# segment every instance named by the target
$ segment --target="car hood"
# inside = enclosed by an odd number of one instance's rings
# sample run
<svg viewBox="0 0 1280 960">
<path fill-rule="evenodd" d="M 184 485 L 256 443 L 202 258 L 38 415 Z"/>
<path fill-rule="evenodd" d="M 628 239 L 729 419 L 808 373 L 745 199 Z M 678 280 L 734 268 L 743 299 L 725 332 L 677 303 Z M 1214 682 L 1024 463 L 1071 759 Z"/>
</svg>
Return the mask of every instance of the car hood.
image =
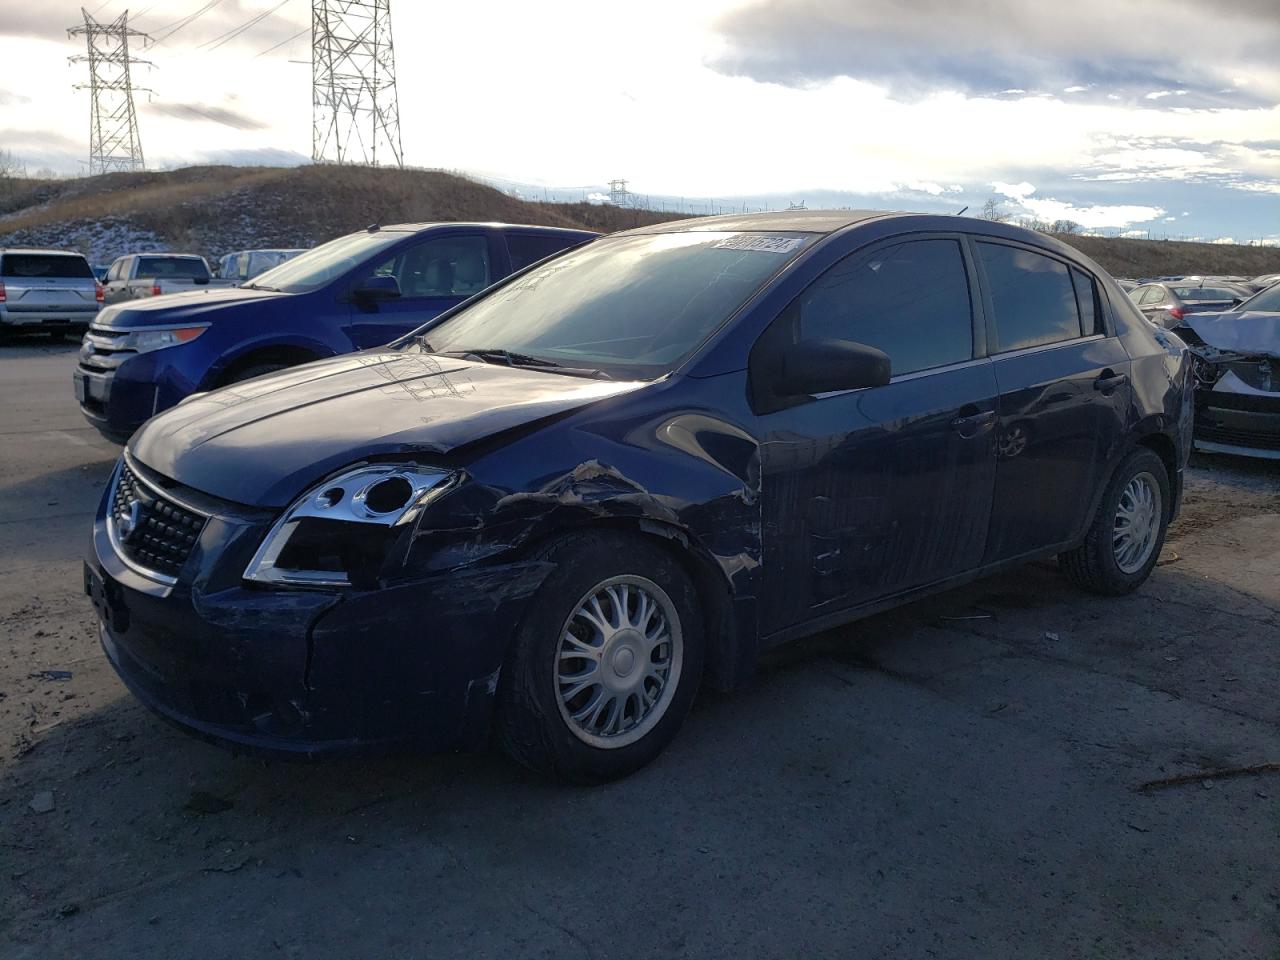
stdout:
<svg viewBox="0 0 1280 960">
<path fill-rule="evenodd" d="M 1280 313 L 1253 311 L 1232 311 L 1216 314 L 1187 315 L 1181 324 L 1191 329 L 1206 344 L 1219 350 L 1248 355 L 1260 354 L 1280 358 Z"/>
<path fill-rule="evenodd" d="M 252 290 L 241 288 L 212 288 L 129 301 L 102 308 L 94 325 L 128 329 L 162 325 L 167 326 L 179 322 L 205 323 L 226 316 L 240 308 L 252 310 L 264 301 L 289 299 L 296 295 L 274 291 Z"/>
<path fill-rule="evenodd" d="M 643 387 L 644 383 L 603 381 L 415 353 L 371 351 L 323 360 L 193 397 L 148 421 L 130 441 L 130 453 L 148 467 L 198 490 L 246 505 L 280 507 L 289 504 L 309 486 L 348 464 L 371 457 L 445 453 L 475 441 Z"/>
</svg>

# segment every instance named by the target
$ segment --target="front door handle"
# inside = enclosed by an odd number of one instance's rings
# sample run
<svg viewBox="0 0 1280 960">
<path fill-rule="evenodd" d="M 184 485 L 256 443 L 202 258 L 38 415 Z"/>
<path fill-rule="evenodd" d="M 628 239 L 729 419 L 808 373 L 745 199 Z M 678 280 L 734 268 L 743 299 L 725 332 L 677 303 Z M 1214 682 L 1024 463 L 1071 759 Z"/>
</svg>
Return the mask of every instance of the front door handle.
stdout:
<svg viewBox="0 0 1280 960">
<path fill-rule="evenodd" d="M 1127 383 L 1129 377 L 1125 374 L 1116 374 L 1110 370 L 1105 370 L 1094 382 L 1094 388 L 1104 394 L 1108 394 Z"/>
<path fill-rule="evenodd" d="M 995 411 L 978 411 L 970 413 L 966 411 L 972 408 L 963 408 L 960 415 L 954 418 L 951 422 L 952 428 L 963 437 L 970 438 L 990 428 L 995 423 L 996 415 Z"/>
</svg>

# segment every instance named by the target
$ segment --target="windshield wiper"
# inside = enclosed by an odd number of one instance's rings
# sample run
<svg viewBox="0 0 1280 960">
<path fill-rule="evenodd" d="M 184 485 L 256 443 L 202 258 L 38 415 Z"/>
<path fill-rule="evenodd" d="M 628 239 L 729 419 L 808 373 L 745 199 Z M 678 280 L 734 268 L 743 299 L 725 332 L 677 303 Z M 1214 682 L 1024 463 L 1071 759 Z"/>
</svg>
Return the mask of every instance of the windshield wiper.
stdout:
<svg viewBox="0 0 1280 960">
<path fill-rule="evenodd" d="M 257 284 L 249 283 L 244 285 L 240 288 L 272 292 L 281 292 L 278 288 Z"/>
<path fill-rule="evenodd" d="M 522 367 L 548 369 L 565 375 L 584 376 L 599 379 L 612 379 L 608 374 L 598 369 L 570 367 L 552 360 L 499 348 L 483 348 L 440 352 L 440 356 L 458 357 L 463 359 L 474 358 L 485 363 L 493 363 L 500 362 L 512 367 Z"/>
</svg>

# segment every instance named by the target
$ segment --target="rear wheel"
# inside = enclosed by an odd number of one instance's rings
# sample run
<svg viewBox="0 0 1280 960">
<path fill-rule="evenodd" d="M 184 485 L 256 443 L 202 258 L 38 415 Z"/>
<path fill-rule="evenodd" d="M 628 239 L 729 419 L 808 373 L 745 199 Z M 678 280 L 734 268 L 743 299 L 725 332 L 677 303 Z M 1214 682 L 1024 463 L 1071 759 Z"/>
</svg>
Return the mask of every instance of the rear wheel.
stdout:
<svg viewBox="0 0 1280 960">
<path fill-rule="evenodd" d="M 651 762 L 674 737 L 690 707 L 700 679 L 703 659 L 702 623 L 692 583 L 677 560 L 657 546 L 634 536 L 582 533 L 557 540 L 538 555 L 558 565 L 533 600 L 504 669 L 498 704 L 498 732 L 503 747 L 514 759 L 535 770 L 575 782 L 594 783 L 622 777 Z"/>
<path fill-rule="evenodd" d="M 1070 581 L 1082 588 L 1098 594 L 1115 596 L 1129 593 L 1145 581 L 1156 564 L 1166 534 L 1170 502 L 1170 481 L 1163 461 L 1151 450 L 1143 448 L 1133 452 L 1118 467 L 1107 488 L 1086 538 L 1080 546 L 1059 556 L 1059 567 Z"/>
</svg>

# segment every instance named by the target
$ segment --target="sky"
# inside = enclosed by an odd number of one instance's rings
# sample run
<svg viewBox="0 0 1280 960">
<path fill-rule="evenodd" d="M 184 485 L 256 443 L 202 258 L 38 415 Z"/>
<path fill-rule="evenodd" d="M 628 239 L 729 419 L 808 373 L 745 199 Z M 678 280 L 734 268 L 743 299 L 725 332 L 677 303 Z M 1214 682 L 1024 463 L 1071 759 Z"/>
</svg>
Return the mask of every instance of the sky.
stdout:
<svg viewBox="0 0 1280 960">
<path fill-rule="evenodd" d="M 808 204 L 954 212 L 996 196 L 1008 215 L 1067 220 L 1108 233 L 1280 243 L 1280 2 L 1269 0 L 647 0 L 451 3 L 392 0 L 404 159 L 409 165 L 472 172 L 533 192 L 546 186 L 593 196 L 611 178 L 624 177 L 639 195 L 725 205 Z M 164 40 L 134 53 L 155 65 L 135 70 L 140 130 L 149 168 L 209 162 L 291 164 L 309 161 L 311 142 L 309 0 L 110 0 L 86 5 L 102 21 L 129 9 L 131 25 Z M 87 152 L 89 93 L 73 89 L 88 71 L 66 58 L 84 51 L 65 29 L 81 20 L 80 4 L 58 0 L 0 0 L 0 145 L 28 167 L 80 173 Z M 207 12 L 170 34 L 176 23 L 207 6 Z"/>
</svg>

